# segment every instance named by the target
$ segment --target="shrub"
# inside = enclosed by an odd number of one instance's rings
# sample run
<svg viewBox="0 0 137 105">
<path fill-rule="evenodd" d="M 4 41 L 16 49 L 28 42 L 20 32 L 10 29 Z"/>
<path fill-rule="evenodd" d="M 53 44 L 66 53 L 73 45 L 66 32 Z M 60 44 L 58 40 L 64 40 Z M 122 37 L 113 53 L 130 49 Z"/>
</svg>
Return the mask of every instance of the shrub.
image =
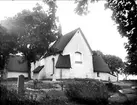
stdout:
<svg viewBox="0 0 137 105">
<path fill-rule="evenodd" d="M 27 88 L 36 89 L 47 89 L 54 88 L 53 84 L 49 83 L 44 83 L 41 81 L 37 80 L 33 80 L 33 81 L 26 84 L 25 87 L 25 88 L 29 87 Z"/>
<path fill-rule="evenodd" d="M 63 91 L 57 90 L 49 90 L 51 91 L 44 92 L 40 95 L 38 96 L 37 101 L 42 103 L 43 105 L 47 104 L 45 105 L 67 105 L 65 104 L 69 102 L 68 101 L 67 98 L 64 93 Z M 67 104 L 68 105 L 70 104 Z"/>
<path fill-rule="evenodd" d="M 64 93 L 63 91 L 59 90 L 50 90 L 46 92 L 42 92 L 44 93 L 39 97 L 38 101 L 43 102 L 41 101 L 47 100 L 58 100 L 62 101 L 63 100 L 67 100 L 67 98 Z M 45 100 L 43 100 L 43 99 L 44 99 Z"/>
<path fill-rule="evenodd" d="M 1 105 L 13 105 L 11 104 L 18 105 L 38 105 L 38 102 L 32 100 L 26 99 L 23 97 L 17 94 L 16 90 L 7 90 L 7 88 L 5 86 L 1 85 L 0 86 L 0 101 Z"/>
<path fill-rule="evenodd" d="M 121 89 L 121 87 L 110 82 L 109 83 L 105 83 L 106 86 L 109 92 L 116 92 Z"/>
<path fill-rule="evenodd" d="M 101 82 L 97 80 L 92 80 L 86 79 L 88 80 L 79 80 L 77 81 L 75 80 L 70 83 L 67 84 L 65 91 L 65 93 L 68 98 L 69 99 L 73 101 L 76 101 L 82 103 L 80 102 L 84 103 L 83 102 L 87 104 L 90 103 L 90 104 L 92 103 L 102 105 L 102 104 L 106 105 L 107 103 L 108 96 L 108 92 L 105 85 Z"/>
</svg>

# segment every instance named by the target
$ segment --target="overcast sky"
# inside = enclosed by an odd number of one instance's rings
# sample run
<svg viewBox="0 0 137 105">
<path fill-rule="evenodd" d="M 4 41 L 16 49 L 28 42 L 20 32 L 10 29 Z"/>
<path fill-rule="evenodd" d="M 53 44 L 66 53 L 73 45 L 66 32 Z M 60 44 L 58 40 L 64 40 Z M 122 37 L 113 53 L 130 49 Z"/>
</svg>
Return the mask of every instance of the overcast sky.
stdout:
<svg viewBox="0 0 137 105">
<path fill-rule="evenodd" d="M 99 50 L 103 52 L 105 54 L 110 54 L 118 56 L 124 60 L 127 54 L 125 49 L 124 48 L 124 42 L 127 40 L 122 38 L 121 37 L 117 31 L 117 29 L 115 23 L 112 21 L 111 16 L 112 12 L 109 10 L 104 10 L 104 2 L 100 2 L 96 3 L 90 5 L 90 13 L 86 16 L 79 16 L 74 13 L 74 10 L 75 4 L 72 2 L 60 0 L 57 4 L 58 4 L 58 9 L 57 14 L 61 23 L 62 27 L 62 30 L 63 34 L 67 33 L 79 27 L 81 28 L 90 45 L 92 50 Z M 35 6 L 36 2 L 42 3 L 42 2 L 35 0 L 28 0 L 30 1 L 22 0 L 13 1 L 7 0 L 8 1 L 2 0 L 0 0 L 0 20 L 4 19 L 6 17 L 13 16 L 17 13 L 24 9 L 31 9 Z"/>
</svg>

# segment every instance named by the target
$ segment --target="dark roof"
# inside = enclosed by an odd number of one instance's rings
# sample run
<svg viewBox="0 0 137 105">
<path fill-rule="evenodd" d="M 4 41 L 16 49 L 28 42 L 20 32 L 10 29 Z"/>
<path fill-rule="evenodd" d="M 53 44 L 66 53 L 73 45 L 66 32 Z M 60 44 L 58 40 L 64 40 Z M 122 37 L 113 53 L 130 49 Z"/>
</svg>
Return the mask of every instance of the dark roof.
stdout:
<svg viewBox="0 0 137 105">
<path fill-rule="evenodd" d="M 70 55 L 59 55 L 56 65 L 56 68 L 71 68 Z"/>
<path fill-rule="evenodd" d="M 39 73 L 44 66 L 43 64 L 43 66 L 39 66 L 33 70 L 33 73 Z"/>
<path fill-rule="evenodd" d="M 51 48 L 51 49 L 55 49 L 59 51 L 63 51 L 65 47 L 69 42 L 74 35 L 77 31 L 77 30 L 80 28 L 76 29 L 62 36 L 55 42 Z"/>
<path fill-rule="evenodd" d="M 93 55 L 93 64 L 94 72 L 99 72 L 110 73 L 110 70 L 108 66 L 105 62 L 102 57 L 97 55 Z"/>
<path fill-rule="evenodd" d="M 28 70 L 28 62 L 25 57 L 26 56 L 22 56 L 14 55 L 16 56 L 12 55 L 14 56 L 10 55 L 8 59 L 7 68 L 8 71 L 11 72 L 26 72 L 27 74 Z"/>
</svg>

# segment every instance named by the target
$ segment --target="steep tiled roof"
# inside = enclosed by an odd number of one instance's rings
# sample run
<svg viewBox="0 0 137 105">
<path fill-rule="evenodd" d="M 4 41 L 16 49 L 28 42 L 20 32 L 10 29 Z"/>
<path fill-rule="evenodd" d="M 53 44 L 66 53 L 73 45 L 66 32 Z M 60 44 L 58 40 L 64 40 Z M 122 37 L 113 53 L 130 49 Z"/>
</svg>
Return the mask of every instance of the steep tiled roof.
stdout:
<svg viewBox="0 0 137 105">
<path fill-rule="evenodd" d="M 58 60 L 56 64 L 56 68 L 71 68 L 70 55 L 59 55 Z"/>
<path fill-rule="evenodd" d="M 51 48 L 52 49 L 56 49 L 58 51 L 63 51 L 65 47 L 69 42 L 71 39 L 75 34 L 79 28 L 77 29 L 76 29 L 64 35 L 59 39 L 55 42 Z"/>
<path fill-rule="evenodd" d="M 94 72 L 101 72 L 110 73 L 110 70 L 108 66 L 105 62 L 102 57 L 97 55 L 93 55 L 93 66 Z"/>
</svg>

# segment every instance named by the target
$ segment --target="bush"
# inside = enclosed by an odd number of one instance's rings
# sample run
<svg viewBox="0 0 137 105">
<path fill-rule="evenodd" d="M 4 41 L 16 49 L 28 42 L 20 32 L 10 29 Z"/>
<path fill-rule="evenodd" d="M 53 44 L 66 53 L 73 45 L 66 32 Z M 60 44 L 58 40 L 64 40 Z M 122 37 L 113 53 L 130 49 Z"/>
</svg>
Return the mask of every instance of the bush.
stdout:
<svg viewBox="0 0 137 105">
<path fill-rule="evenodd" d="M 41 81 L 37 80 L 33 80 L 33 81 L 26 84 L 25 87 L 28 88 L 26 87 L 33 89 L 47 89 L 54 88 L 53 84 L 49 83 L 44 83 Z"/>
<path fill-rule="evenodd" d="M 109 92 L 119 92 L 117 91 L 121 89 L 121 87 L 120 86 L 113 84 L 110 82 L 105 84 Z"/>
<path fill-rule="evenodd" d="M 107 104 L 108 94 L 108 92 L 105 85 L 101 82 L 96 80 L 92 80 L 86 79 L 88 80 L 79 80 L 77 81 L 75 80 L 70 83 L 67 84 L 65 91 L 65 93 L 68 98 L 69 99 L 73 101 L 76 101 L 81 103 L 81 102 L 83 103 L 90 104 L 92 103 L 102 105 L 104 104 L 105 105 Z"/>
<path fill-rule="evenodd" d="M 38 102 L 32 100 L 26 99 L 23 97 L 17 94 L 16 90 L 7 90 L 7 88 L 5 86 L 1 85 L 0 86 L 0 101 L 1 105 L 14 105 L 12 104 L 17 105 L 38 105 Z"/>
<path fill-rule="evenodd" d="M 46 105 L 44 104 L 49 105 L 67 105 L 65 104 L 69 102 L 68 101 L 67 98 L 64 93 L 63 91 L 55 90 L 51 90 L 47 92 L 43 92 L 42 94 L 38 96 L 37 100 L 39 103 L 40 101 L 42 105 Z M 68 105 L 70 104 L 66 104 Z"/>
</svg>

